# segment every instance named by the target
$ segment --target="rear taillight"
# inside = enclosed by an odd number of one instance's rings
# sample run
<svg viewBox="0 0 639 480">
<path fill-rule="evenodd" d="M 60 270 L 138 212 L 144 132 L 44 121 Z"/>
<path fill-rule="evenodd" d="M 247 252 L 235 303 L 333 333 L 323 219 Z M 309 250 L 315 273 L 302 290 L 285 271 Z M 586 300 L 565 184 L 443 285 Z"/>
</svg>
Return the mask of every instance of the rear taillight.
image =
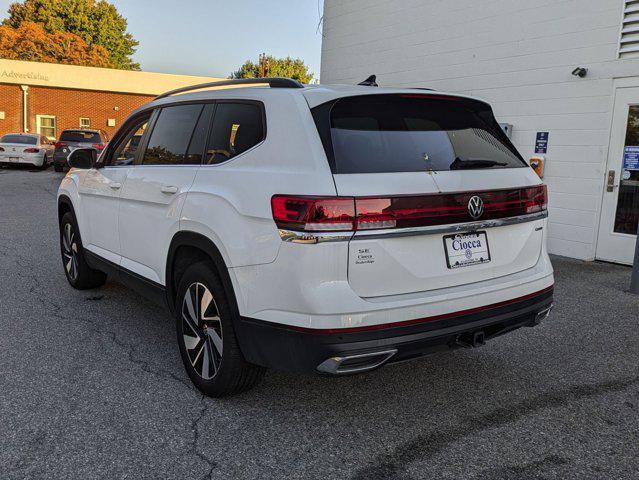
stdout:
<svg viewBox="0 0 639 480">
<path fill-rule="evenodd" d="M 525 205 L 526 213 L 536 213 L 548 210 L 547 209 L 548 196 L 547 193 L 547 186 L 544 184 L 536 187 L 525 189 L 525 197 L 526 195 Z"/>
<path fill-rule="evenodd" d="M 393 228 L 397 226 L 397 212 L 393 208 L 393 199 L 387 198 L 362 198 L 356 200 L 357 224 L 357 229 L 362 230 Z"/>
<path fill-rule="evenodd" d="M 101 144 L 95 143 L 97 144 L 92 144 L 92 147 L 97 150 L 101 151 L 106 147 L 102 144 Z"/>
<path fill-rule="evenodd" d="M 4 152 L 5 151 L 4 148 L 0 147 L 0 152 Z"/>
<path fill-rule="evenodd" d="M 24 150 L 24 153 L 39 153 L 40 150 L 37 148 L 28 148 Z"/>
<path fill-rule="evenodd" d="M 275 195 L 271 202 L 274 219 L 278 228 L 299 231 L 350 231 L 354 229 L 355 206 L 353 198 L 325 197 L 300 197 Z"/>
<path fill-rule="evenodd" d="M 63 142 L 59 141 L 61 142 L 56 142 L 54 145 L 56 149 L 58 148 L 62 148 L 67 146 L 68 144 L 65 142 Z"/>
<path fill-rule="evenodd" d="M 413 196 L 379 197 L 305 197 L 276 195 L 272 199 L 273 216 L 278 228 L 297 231 L 316 232 L 370 230 L 396 228 L 409 228 L 464 223 L 480 220 L 491 220 L 518 216 L 542 212 L 547 209 L 547 193 L 545 184 L 534 187 L 506 190 Z M 475 196 L 481 197 L 483 204 L 483 211 L 480 216 L 471 217 L 469 210 L 470 199 Z"/>
</svg>

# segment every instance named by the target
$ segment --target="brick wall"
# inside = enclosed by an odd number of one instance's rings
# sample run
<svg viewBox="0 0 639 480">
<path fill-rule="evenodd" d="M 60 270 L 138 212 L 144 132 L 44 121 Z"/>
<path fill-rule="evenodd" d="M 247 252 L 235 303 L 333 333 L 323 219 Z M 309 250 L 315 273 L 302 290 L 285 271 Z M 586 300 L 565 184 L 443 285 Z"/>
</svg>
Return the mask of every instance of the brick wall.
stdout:
<svg viewBox="0 0 639 480">
<path fill-rule="evenodd" d="M 7 133 L 22 132 L 22 92 L 19 85 L 12 85 L 0 84 L 0 111 L 5 112 L 5 118 L 0 120 L 0 135 Z"/>
<path fill-rule="evenodd" d="M 50 115 L 56 117 L 56 137 L 66 128 L 79 128 L 79 118 L 89 118 L 91 122 L 91 128 L 102 129 L 111 137 L 130 113 L 138 107 L 152 100 L 153 96 L 133 94 L 77 90 L 57 88 L 37 87 L 32 86 L 29 90 L 28 101 L 28 124 L 30 132 L 37 133 L 37 115 Z M 0 121 L 0 135 L 7 133 L 22 132 L 22 91 L 19 85 L 0 84 L 0 111 L 5 111 L 5 119 Z M 116 127 L 107 127 L 107 119 L 116 119 Z"/>
</svg>

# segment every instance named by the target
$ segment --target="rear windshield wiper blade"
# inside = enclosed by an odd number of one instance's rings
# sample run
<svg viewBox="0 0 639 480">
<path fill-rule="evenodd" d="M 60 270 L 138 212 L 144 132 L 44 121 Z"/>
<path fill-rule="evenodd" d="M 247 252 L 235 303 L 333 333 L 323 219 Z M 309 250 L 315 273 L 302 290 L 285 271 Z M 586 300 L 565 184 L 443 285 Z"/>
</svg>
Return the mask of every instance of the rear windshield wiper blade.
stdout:
<svg viewBox="0 0 639 480">
<path fill-rule="evenodd" d="M 450 170 L 475 169 L 498 167 L 503 167 L 507 165 L 507 163 L 484 159 L 472 158 L 467 158 L 463 159 L 457 156 L 450 166 Z"/>
</svg>

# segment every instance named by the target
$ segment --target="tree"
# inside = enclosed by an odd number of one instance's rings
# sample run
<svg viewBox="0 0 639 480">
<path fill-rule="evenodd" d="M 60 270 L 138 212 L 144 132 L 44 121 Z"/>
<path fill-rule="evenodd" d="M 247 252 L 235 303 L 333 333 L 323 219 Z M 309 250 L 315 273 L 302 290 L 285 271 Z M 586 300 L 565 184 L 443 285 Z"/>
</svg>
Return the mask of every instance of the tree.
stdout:
<svg viewBox="0 0 639 480">
<path fill-rule="evenodd" d="M 268 69 L 264 76 L 277 77 L 285 77 L 295 79 L 302 83 L 307 84 L 312 81 L 314 74 L 308 71 L 308 68 L 300 58 L 293 59 L 289 57 L 277 59 L 272 56 L 265 56 Z M 259 62 L 255 63 L 248 59 L 239 69 L 231 74 L 231 78 L 259 78 L 262 76 Z"/>
<path fill-rule="evenodd" d="M 63 33 L 71 33 L 77 35 L 90 46 L 94 45 L 103 47 L 108 52 L 109 60 L 113 68 L 139 70 L 140 66 L 130 58 L 135 52 L 135 47 L 139 44 L 127 30 L 127 20 L 119 14 L 116 8 L 105 0 L 26 0 L 9 5 L 9 18 L 4 20 L 3 25 L 17 28 L 25 22 L 32 22 L 42 25 L 45 32 L 50 34 Z"/>
<path fill-rule="evenodd" d="M 41 25 L 31 22 L 24 22 L 17 29 L 4 25 L 0 26 L 0 57 L 5 59 L 90 66 L 108 68 L 112 68 L 108 52 L 101 46 L 88 44 L 78 36 L 70 33 L 47 33 Z"/>
</svg>

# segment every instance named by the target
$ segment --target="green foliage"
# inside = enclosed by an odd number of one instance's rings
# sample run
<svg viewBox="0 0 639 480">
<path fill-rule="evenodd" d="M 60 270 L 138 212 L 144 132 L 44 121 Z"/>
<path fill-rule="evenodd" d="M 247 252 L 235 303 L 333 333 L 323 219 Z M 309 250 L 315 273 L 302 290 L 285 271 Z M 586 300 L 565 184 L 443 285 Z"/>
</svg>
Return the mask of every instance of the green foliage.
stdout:
<svg viewBox="0 0 639 480">
<path fill-rule="evenodd" d="M 300 58 L 294 59 L 289 57 L 277 59 L 272 56 L 267 56 L 269 69 L 265 76 L 274 77 L 285 77 L 294 79 L 304 84 L 308 84 L 312 81 L 314 74 L 308 71 L 308 68 Z M 261 74 L 260 64 L 247 60 L 238 70 L 232 73 L 230 78 L 260 78 Z"/>
<path fill-rule="evenodd" d="M 139 44 L 127 30 L 127 20 L 119 14 L 115 6 L 104 0 L 26 0 L 9 5 L 9 16 L 3 24 L 17 29 L 23 22 L 32 22 L 42 25 L 46 33 L 71 33 L 78 36 L 90 45 L 96 45 L 104 47 L 109 55 L 109 61 L 115 68 L 131 70 L 139 70 L 140 66 L 131 60 L 131 56 L 135 51 L 135 47 Z"/>
</svg>

